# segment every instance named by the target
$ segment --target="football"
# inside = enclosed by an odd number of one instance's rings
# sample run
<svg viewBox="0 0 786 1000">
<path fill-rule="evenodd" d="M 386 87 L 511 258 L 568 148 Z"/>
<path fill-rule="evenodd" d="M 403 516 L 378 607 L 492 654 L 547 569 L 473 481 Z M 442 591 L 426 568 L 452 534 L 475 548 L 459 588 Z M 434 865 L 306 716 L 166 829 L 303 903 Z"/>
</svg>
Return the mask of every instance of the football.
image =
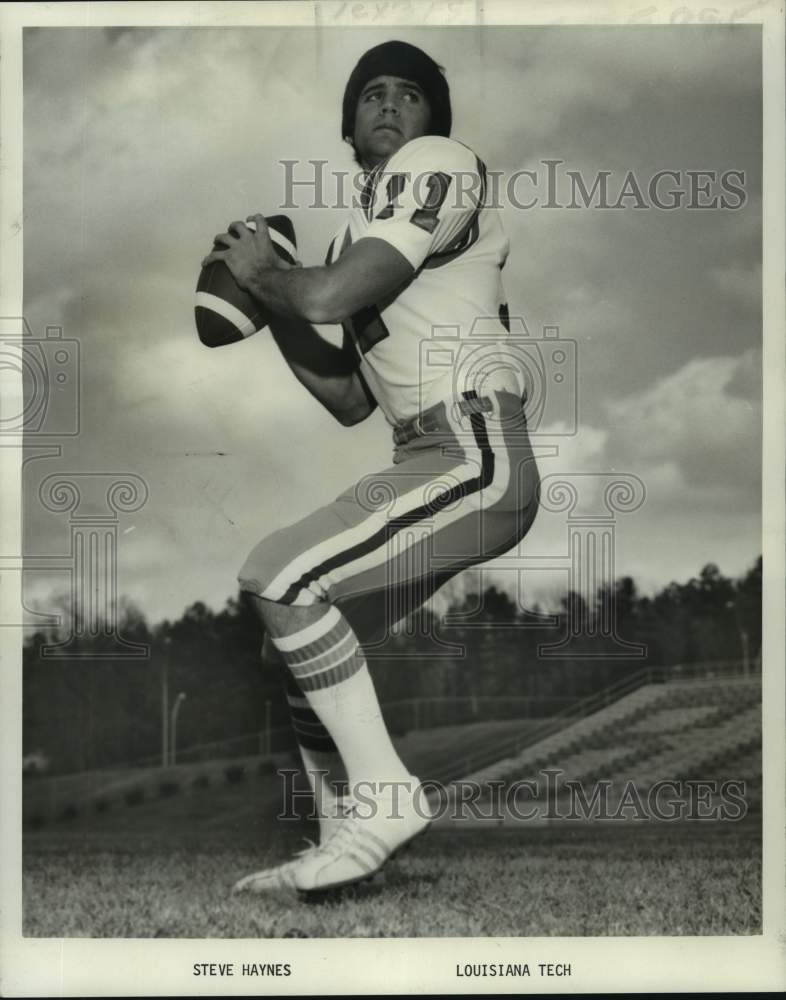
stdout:
<svg viewBox="0 0 786 1000">
<path fill-rule="evenodd" d="M 263 304 L 239 287 L 224 261 L 216 261 L 202 268 L 196 288 L 195 315 L 196 327 L 200 341 L 208 347 L 222 346 L 242 340 L 263 329 L 269 321 L 269 313 Z M 267 219 L 271 239 L 279 256 L 292 265 L 297 262 L 296 238 L 291 220 L 287 216 L 279 215 Z M 224 249 L 216 244 L 214 249 Z M 253 223 L 247 223 L 252 230 Z"/>
</svg>

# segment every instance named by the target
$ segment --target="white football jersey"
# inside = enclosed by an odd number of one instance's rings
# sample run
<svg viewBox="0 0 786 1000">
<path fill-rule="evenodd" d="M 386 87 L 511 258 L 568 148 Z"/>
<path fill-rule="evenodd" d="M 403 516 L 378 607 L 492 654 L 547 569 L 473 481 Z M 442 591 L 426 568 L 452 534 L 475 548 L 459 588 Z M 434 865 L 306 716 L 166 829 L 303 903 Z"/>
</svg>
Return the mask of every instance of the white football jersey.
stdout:
<svg viewBox="0 0 786 1000">
<path fill-rule="evenodd" d="M 501 366 L 471 359 L 479 336 L 493 355 L 507 336 L 506 321 L 507 306 L 500 275 L 510 247 L 496 211 L 483 205 L 486 193 L 485 167 L 472 150 L 457 141 L 437 136 L 426 136 L 410 141 L 368 175 L 359 203 L 330 245 L 326 262 L 333 263 L 348 246 L 365 238 L 381 238 L 397 249 L 416 270 L 412 280 L 392 298 L 362 310 L 344 323 L 345 336 L 350 337 L 359 354 L 361 372 L 388 421 L 395 424 L 442 400 L 454 400 L 459 392 L 478 387 L 477 378 L 483 378 L 483 389 L 492 388 L 487 376 Z"/>
</svg>

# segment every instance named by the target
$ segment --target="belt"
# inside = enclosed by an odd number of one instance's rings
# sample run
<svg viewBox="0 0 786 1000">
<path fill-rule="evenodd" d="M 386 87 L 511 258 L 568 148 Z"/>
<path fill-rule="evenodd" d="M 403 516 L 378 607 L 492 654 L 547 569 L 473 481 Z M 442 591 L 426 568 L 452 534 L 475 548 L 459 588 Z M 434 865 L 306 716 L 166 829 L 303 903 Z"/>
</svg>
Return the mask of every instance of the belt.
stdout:
<svg viewBox="0 0 786 1000">
<path fill-rule="evenodd" d="M 439 431 L 445 432 L 451 430 L 446 419 L 448 403 L 440 402 L 422 412 L 417 416 L 399 424 L 394 428 L 393 437 L 395 445 L 400 446 L 406 444 L 419 437 Z M 478 397 L 474 392 L 465 394 L 465 399 L 453 404 L 453 412 L 456 419 L 461 415 L 465 416 L 477 413 L 485 413 L 493 411 L 493 403 L 488 396 Z"/>
</svg>

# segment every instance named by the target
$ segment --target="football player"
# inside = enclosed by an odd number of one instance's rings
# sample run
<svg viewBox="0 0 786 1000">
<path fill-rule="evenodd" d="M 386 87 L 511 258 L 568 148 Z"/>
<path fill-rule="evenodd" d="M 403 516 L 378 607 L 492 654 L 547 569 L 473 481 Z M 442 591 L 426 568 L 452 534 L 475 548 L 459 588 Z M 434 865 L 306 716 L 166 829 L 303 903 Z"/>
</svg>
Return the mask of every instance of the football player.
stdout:
<svg viewBox="0 0 786 1000">
<path fill-rule="evenodd" d="M 451 138 L 450 90 L 441 68 L 420 48 L 394 40 L 366 51 L 350 75 L 343 101 L 342 131 L 366 177 L 362 194 L 332 241 L 324 266 L 291 267 L 274 252 L 262 215 L 254 215 L 255 231 L 238 221 L 215 239 L 222 246 L 203 261 L 224 260 L 239 284 L 273 311 L 272 332 L 297 379 L 345 426 L 364 420 L 378 405 L 392 428 L 393 464 L 372 474 L 302 520 L 263 539 L 251 552 L 238 577 L 242 588 L 252 594 L 266 633 L 288 668 L 288 698 L 305 765 L 320 806 L 320 842 L 280 867 L 248 875 L 235 888 L 261 891 L 287 885 L 303 891 L 331 889 L 365 879 L 381 868 L 393 853 L 428 827 L 431 817 L 417 780 L 399 757 L 386 730 L 358 636 L 363 620 L 391 621 L 413 610 L 454 574 L 508 551 L 526 534 L 536 513 L 537 473 L 523 415 L 521 379 L 506 361 L 507 307 L 500 275 L 509 247 L 497 213 L 485 205 L 485 167 L 472 150 Z M 341 323 L 346 333 L 342 350 L 328 344 L 310 324 Z M 346 775 L 349 794 L 337 802 L 334 781 Z M 435 332 L 448 330 L 447 340 L 436 343 Z"/>
</svg>

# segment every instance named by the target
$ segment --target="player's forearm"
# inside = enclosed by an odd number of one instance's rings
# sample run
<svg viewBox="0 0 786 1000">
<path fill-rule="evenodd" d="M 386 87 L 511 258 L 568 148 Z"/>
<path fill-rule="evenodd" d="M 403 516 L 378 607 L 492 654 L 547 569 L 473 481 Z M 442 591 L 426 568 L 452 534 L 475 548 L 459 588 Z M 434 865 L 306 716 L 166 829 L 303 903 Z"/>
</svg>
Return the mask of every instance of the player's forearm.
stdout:
<svg viewBox="0 0 786 1000">
<path fill-rule="evenodd" d="M 266 234 L 267 243 L 259 242 L 261 232 L 265 227 L 264 218 L 256 216 L 258 230 L 255 235 L 243 225 L 238 234 L 224 233 L 216 237 L 216 242 L 227 249 L 214 249 L 203 261 L 203 266 L 220 259 L 226 263 L 238 284 L 272 312 L 280 316 L 306 320 L 313 323 L 341 323 L 365 307 L 385 302 L 404 288 L 414 275 L 414 267 L 404 255 L 384 240 L 374 237 L 359 240 L 328 265 L 308 268 L 288 266 L 278 259 Z"/>
<path fill-rule="evenodd" d="M 271 332 L 288 365 L 299 382 L 342 424 L 351 425 L 365 418 L 374 408 L 375 402 L 363 392 L 356 373 L 356 361 L 351 352 L 335 346 L 326 341 L 304 320 L 276 317 L 271 324 Z"/>
<path fill-rule="evenodd" d="M 273 338 L 289 364 L 317 376 L 334 377 L 348 376 L 355 369 L 357 363 L 351 352 L 333 345 L 322 337 L 309 322 L 303 319 L 278 315 L 272 317 L 270 325 Z"/>
<path fill-rule="evenodd" d="M 274 267 L 260 267 L 246 280 L 246 287 L 250 294 L 261 301 L 272 311 L 282 317 L 305 320 L 311 323 L 340 323 L 350 315 L 353 307 L 350 295 L 342 295 L 327 266 L 281 269 Z"/>
</svg>

